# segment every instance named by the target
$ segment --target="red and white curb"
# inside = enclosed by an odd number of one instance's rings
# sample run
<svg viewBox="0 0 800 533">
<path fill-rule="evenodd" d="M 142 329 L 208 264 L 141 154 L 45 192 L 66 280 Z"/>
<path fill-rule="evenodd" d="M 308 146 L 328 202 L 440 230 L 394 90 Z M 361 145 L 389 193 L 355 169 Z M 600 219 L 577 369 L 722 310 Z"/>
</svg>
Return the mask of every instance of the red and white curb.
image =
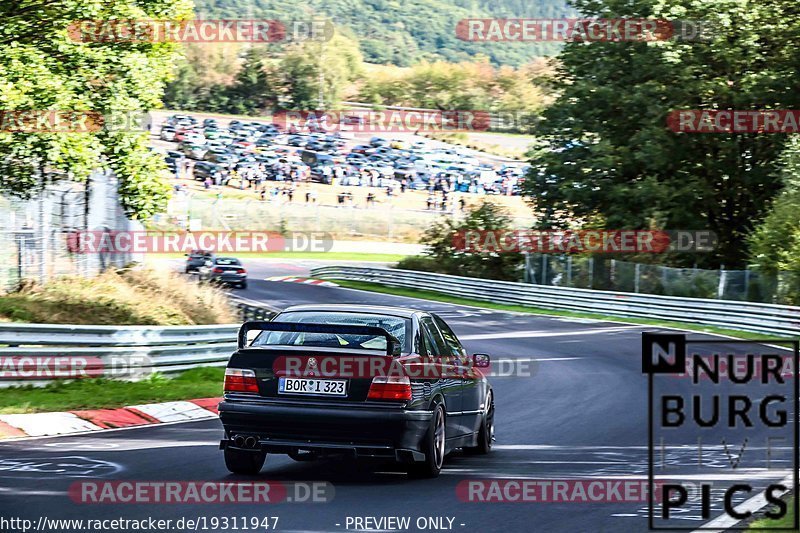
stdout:
<svg viewBox="0 0 800 533">
<path fill-rule="evenodd" d="M 63 412 L 0 415 L 0 439 L 7 438 L 52 436 L 155 424 L 216 418 L 218 414 L 217 407 L 222 398 L 204 398 L 191 400 L 138 405 L 112 409 L 78 410 Z"/>
<path fill-rule="evenodd" d="M 301 277 L 289 276 L 273 276 L 265 279 L 269 281 L 292 282 L 319 286 L 334 287 L 338 287 L 338 284 L 325 280 Z"/>
</svg>

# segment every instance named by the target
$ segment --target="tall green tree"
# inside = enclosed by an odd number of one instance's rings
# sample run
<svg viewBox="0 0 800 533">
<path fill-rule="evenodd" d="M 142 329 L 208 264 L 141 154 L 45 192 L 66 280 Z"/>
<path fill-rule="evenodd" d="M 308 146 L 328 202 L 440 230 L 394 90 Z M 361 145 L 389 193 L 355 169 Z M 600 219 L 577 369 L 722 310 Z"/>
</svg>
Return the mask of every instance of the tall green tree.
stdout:
<svg viewBox="0 0 800 533">
<path fill-rule="evenodd" d="M 241 70 L 237 73 L 234 84 L 230 88 L 229 92 L 231 100 L 228 105 L 232 113 L 260 115 L 273 108 L 277 102 L 277 94 L 267 73 L 264 63 L 265 53 L 261 48 L 251 47 L 245 51 L 243 64 Z"/>
<path fill-rule="evenodd" d="M 790 140 L 779 161 L 784 188 L 773 202 L 769 213 L 749 238 L 751 260 L 753 264 L 761 273 L 776 278 L 780 277 L 782 281 L 777 287 L 776 295 L 781 303 L 800 305 L 800 139 L 795 137 Z"/>
<path fill-rule="evenodd" d="M 675 133 L 667 128 L 667 115 L 674 109 L 796 109 L 800 101 L 798 86 L 798 57 L 792 45 L 800 35 L 798 3 L 793 0 L 577 0 L 573 4 L 586 16 L 705 20 L 707 29 L 702 40 L 673 39 L 659 42 L 614 42 L 568 43 L 561 54 L 555 86 L 560 97 L 545 113 L 537 132 L 542 142 L 532 157 L 533 170 L 526 181 L 526 190 L 544 225 L 565 226 L 581 220 L 616 228 L 711 229 L 718 234 L 720 243 L 716 253 L 699 257 L 701 266 L 739 268 L 748 262 L 744 240 L 783 184 L 777 176 L 776 158 L 787 140 L 784 134 L 703 134 Z M 693 263 L 698 257 L 677 257 L 679 261 Z"/>
<path fill-rule="evenodd" d="M 323 108 L 328 109 L 336 108 L 340 102 L 342 93 L 346 85 L 359 77 L 362 73 L 363 58 L 355 40 L 337 33 L 329 42 L 306 42 L 289 46 L 276 62 L 273 71 L 275 77 L 283 88 L 284 96 L 280 106 L 289 109 L 319 109 L 321 94 Z"/>
<path fill-rule="evenodd" d="M 137 41 L 121 42 L 76 39 L 71 30 L 76 22 L 116 19 L 185 20 L 191 16 L 192 0 L 21 0 L 0 4 L 3 27 L 0 37 L 0 108 L 7 111 L 24 110 L 39 112 L 47 110 L 86 111 L 107 116 L 136 112 L 142 113 L 159 106 L 165 83 L 171 76 L 177 51 L 175 43 Z M 160 157 L 148 150 L 146 129 L 118 127 L 92 132 L 60 133 L 54 132 L 18 133 L 0 130 L 0 189 L 23 196 L 32 194 L 54 177 L 67 175 L 77 181 L 85 181 L 95 168 L 104 167 L 113 170 L 119 179 L 123 205 L 133 217 L 147 218 L 164 207 L 169 190 L 167 183 L 160 178 L 165 166 Z"/>
</svg>

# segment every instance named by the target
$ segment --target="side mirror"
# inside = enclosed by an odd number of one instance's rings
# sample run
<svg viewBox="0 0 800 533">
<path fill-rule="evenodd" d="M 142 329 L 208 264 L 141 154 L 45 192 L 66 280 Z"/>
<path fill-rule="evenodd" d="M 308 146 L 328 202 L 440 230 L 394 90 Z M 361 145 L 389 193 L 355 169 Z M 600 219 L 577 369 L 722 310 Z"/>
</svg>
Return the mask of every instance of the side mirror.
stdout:
<svg viewBox="0 0 800 533">
<path fill-rule="evenodd" d="M 487 354 L 478 353 L 473 355 L 473 361 L 474 367 L 479 368 L 488 368 L 490 365 L 490 356 Z"/>
</svg>

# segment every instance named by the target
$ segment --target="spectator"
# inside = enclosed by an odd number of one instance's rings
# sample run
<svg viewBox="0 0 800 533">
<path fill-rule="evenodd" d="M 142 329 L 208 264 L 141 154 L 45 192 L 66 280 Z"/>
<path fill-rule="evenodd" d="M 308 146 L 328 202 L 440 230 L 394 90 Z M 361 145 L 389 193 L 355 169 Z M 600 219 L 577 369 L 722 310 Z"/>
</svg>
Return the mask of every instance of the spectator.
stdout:
<svg viewBox="0 0 800 533">
<path fill-rule="evenodd" d="M 338 184 L 342 184 L 345 177 L 345 168 L 340 165 L 336 165 L 334 168 L 333 172 Z"/>
<path fill-rule="evenodd" d="M 324 165 L 323 167 L 322 165 L 321 173 L 323 177 L 323 182 L 327 184 L 332 184 L 332 170 L 330 166 L 326 165 Z"/>
<path fill-rule="evenodd" d="M 366 203 L 367 207 L 370 207 L 374 205 L 375 197 L 375 196 L 372 191 L 369 191 L 366 198 Z"/>
</svg>

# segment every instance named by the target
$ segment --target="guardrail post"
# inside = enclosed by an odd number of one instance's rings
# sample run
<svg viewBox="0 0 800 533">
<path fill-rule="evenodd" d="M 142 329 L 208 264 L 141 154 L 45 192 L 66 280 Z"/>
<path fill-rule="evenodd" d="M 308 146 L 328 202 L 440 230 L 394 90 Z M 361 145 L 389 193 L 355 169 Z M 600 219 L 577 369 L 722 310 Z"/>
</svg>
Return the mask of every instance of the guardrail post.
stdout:
<svg viewBox="0 0 800 533">
<path fill-rule="evenodd" d="M 720 270 L 720 276 L 717 291 L 717 299 L 723 299 L 724 290 L 727 279 L 727 270 Z"/>
<path fill-rule="evenodd" d="M 613 258 L 610 261 L 610 273 L 609 277 L 610 281 L 610 289 L 614 290 L 615 288 L 616 290 L 616 262 Z"/>
<path fill-rule="evenodd" d="M 639 263 L 635 263 L 634 284 L 634 291 L 635 293 L 639 293 L 640 283 L 640 268 L 641 264 Z"/>
<path fill-rule="evenodd" d="M 568 254 L 567 259 L 567 280 L 566 284 L 568 287 L 572 287 L 572 256 Z"/>
<path fill-rule="evenodd" d="M 542 263 L 541 276 L 540 276 L 542 285 L 546 285 L 547 283 L 547 266 L 548 262 L 546 253 L 543 253 L 541 263 Z"/>
</svg>

